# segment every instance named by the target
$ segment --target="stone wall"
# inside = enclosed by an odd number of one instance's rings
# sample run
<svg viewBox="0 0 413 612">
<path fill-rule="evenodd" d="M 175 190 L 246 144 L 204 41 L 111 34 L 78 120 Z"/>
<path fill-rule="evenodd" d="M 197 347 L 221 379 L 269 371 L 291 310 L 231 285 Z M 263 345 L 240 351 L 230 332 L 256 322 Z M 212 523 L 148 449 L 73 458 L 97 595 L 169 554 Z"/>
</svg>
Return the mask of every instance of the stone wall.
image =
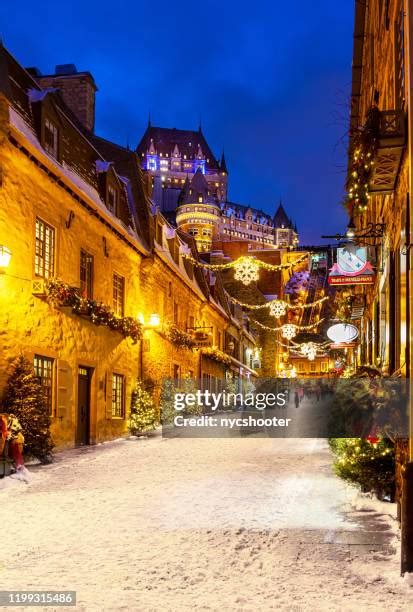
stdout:
<svg viewBox="0 0 413 612">
<path fill-rule="evenodd" d="M 125 435 L 132 391 L 137 378 L 141 377 L 151 385 L 157 400 L 163 379 L 174 376 L 176 366 L 181 378 L 188 376 L 202 378 L 203 371 L 225 378 L 225 367 L 205 359 L 201 370 L 199 351 L 177 347 L 168 340 L 166 332 L 168 325 L 177 319 L 178 326 L 185 331 L 189 324 L 211 326 L 211 343 L 217 342 L 220 331 L 222 340 L 228 317 L 213 301 L 209 302 L 194 279 L 187 275 L 182 265 L 176 265 L 163 247 L 151 255 L 144 254 L 140 246 L 131 239 L 124 241 L 111 228 L 111 222 L 115 229 L 118 222 L 107 213 L 105 222 L 92 214 L 75 198 L 50 178 L 43 167 L 7 139 L 7 103 L 0 98 L 1 127 L 0 136 L 0 164 L 2 181 L 0 188 L 0 244 L 8 247 L 12 253 L 11 263 L 5 274 L 0 274 L 0 394 L 5 386 L 12 362 L 21 353 L 32 361 L 35 354 L 53 359 L 52 434 L 57 447 L 69 447 L 76 444 L 78 371 L 79 366 L 89 367 L 91 374 L 90 421 L 90 442 L 94 443 Z M 53 306 L 47 300 L 32 294 L 32 282 L 34 278 L 35 230 L 36 216 L 55 229 L 55 276 L 70 285 L 79 287 L 80 248 L 85 250 L 94 257 L 94 277 L 93 298 L 111 306 L 113 299 L 113 272 L 125 277 L 125 316 L 142 317 L 147 323 L 152 312 L 160 315 L 161 325 L 158 331 L 145 329 L 143 341 L 137 343 L 106 327 L 94 325 L 89 319 L 72 313 L 71 309 Z M 125 403 L 125 418 L 112 418 L 112 373 L 124 374 L 126 384 Z"/>
</svg>

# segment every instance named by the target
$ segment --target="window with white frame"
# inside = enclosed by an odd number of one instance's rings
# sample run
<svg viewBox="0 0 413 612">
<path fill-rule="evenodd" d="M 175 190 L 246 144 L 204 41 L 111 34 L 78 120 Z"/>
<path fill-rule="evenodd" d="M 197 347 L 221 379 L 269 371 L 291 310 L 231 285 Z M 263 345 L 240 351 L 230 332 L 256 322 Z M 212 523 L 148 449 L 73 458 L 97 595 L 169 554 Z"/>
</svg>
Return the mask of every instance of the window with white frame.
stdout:
<svg viewBox="0 0 413 612">
<path fill-rule="evenodd" d="M 124 418 L 125 392 L 125 377 L 120 374 L 114 373 L 112 380 L 112 418 Z"/>
<path fill-rule="evenodd" d="M 35 275 L 45 278 L 51 278 L 54 274 L 54 262 L 55 240 L 55 229 L 37 217 L 35 228 Z"/>
<path fill-rule="evenodd" d="M 39 355 L 35 355 L 33 364 L 35 373 L 42 386 L 46 400 L 46 404 L 49 416 L 52 414 L 53 398 L 53 359 Z"/>
<path fill-rule="evenodd" d="M 124 317 L 124 309 L 125 279 L 120 275 L 114 272 L 113 277 L 113 308 L 116 315 L 120 317 Z"/>
</svg>

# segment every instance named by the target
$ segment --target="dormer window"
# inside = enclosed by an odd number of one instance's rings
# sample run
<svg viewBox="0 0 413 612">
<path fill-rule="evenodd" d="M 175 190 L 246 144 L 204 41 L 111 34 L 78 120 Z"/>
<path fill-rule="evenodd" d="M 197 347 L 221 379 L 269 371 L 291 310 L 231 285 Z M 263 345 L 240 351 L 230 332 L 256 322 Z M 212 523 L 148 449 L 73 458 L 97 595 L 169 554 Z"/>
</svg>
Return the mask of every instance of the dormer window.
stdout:
<svg viewBox="0 0 413 612">
<path fill-rule="evenodd" d="M 116 215 L 118 214 L 118 193 L 116 189 L 111 185 L 109 185 L 108 188 L 108 193 L 107 204 L 110 211 Z"/>
<path fill-rule="evenodd" d="M 44 147 L 47 152 L 57 159 L 58 156 L 58 129 L 50 120 L 46 118 L 44 126 Z"/>
</svg>

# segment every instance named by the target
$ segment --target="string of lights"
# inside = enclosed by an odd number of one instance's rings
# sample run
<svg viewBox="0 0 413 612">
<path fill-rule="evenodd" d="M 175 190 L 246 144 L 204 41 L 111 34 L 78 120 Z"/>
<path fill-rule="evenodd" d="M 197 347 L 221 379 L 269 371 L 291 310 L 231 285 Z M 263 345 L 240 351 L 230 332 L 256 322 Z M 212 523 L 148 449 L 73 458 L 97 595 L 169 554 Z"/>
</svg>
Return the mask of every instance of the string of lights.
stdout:
<svg viewBox="0 0 413 612">
<path fill-rule="evenodd" d="M 275 342 L 280 346 L 287 349 L 292 350 L 290 349 L 300 350 L 306 343 L 297 343 L 291 340 L 289 344 L 286 344 L 281 341 L 275 338 Z M 331 344 L 330 340 L 327 341 L 322 343 L 310 343 L 316 345 L 316 347 L 320 350 L 324 350 L 327 346 Z"/>
<path fill-rule="evenodd" d="M 325 296 L 312 302 L 304 304 L 296 304 L 298 305 L 290 304 L 283 300 L 277 299 L 271 300 L 263 304 L 253 304 L 245 303 L 232 296 L 228 295 L 229 299 L 238 305 L 244 308 L 251 310 L 258 310 L 268 308 L 272 311 L 278 310 L 284 312 L 280 312 L 280 315 L 275 314 L 274 316 L 283 316 L 287 310 L 302 310 L 316 306 L 320 304 L 329 299 L 328 296 Z"/>
<path fill-rule="evenodd" d="M 272 327 L 265 325 L 261 323 L 255 319 L 253 319 L 252 322 L 257 325 L 261 328 L 267 331 L 271 331 L 275 332 L 280 331 L 282 336 L 287 339 L 290 340 L 296 336 L 299 331 L 304 331 L 313 329 L 317 327 L 325 319 L 320 319 L 320 320 L 312 324 L 306 326 L 302 326 L 294 324 L 289 323 L 276 327 Z"/>
<path fill-rule="evenodd" d="M 261 268 L 268 271 L 277 271 L 290 269 L 306 260 L 311 254 L 307 252 L 294 261 L 282 264 L 271 264 L 250 256 L 242 256 L 235 260 L 224 264 L 209 264 L 195 259 L 190 255 L 186 253 L 181 254 L 183 258 L 189 261 L 194 265 L 212 271 L 219 271 L 231 269 L 231 268 L 236 270 L 241 267 L 250 266 L 260 269 Z"/>
</svg>

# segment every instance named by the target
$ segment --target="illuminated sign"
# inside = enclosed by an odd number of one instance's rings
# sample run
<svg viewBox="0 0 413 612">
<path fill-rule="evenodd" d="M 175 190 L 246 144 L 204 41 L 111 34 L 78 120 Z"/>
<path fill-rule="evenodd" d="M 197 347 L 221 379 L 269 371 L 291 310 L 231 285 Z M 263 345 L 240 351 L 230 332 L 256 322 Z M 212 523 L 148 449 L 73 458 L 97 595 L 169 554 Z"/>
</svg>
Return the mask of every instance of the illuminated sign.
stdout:
<svg viewBox="0 0 413 612">
<path fill-rule="evenodd" d="M 332 265 L 328 279 L 329 285 L 373 284 L 375 281 L 375 274 L 371 264 L 367 259 L 367 248 L 350 243 L 343 247 L 337 249 L 337 262 Z"/>
<path fill-rule="evenodd" d="M 344 343 L 348 345 L 354 341 L 359 335 L 358 329 L 355 325 L 343 323 L 340 323 L 333 325 L 327 330 L 327 334 L 328 338 L 336 344 L 340 344 Z"/>
</svg>

